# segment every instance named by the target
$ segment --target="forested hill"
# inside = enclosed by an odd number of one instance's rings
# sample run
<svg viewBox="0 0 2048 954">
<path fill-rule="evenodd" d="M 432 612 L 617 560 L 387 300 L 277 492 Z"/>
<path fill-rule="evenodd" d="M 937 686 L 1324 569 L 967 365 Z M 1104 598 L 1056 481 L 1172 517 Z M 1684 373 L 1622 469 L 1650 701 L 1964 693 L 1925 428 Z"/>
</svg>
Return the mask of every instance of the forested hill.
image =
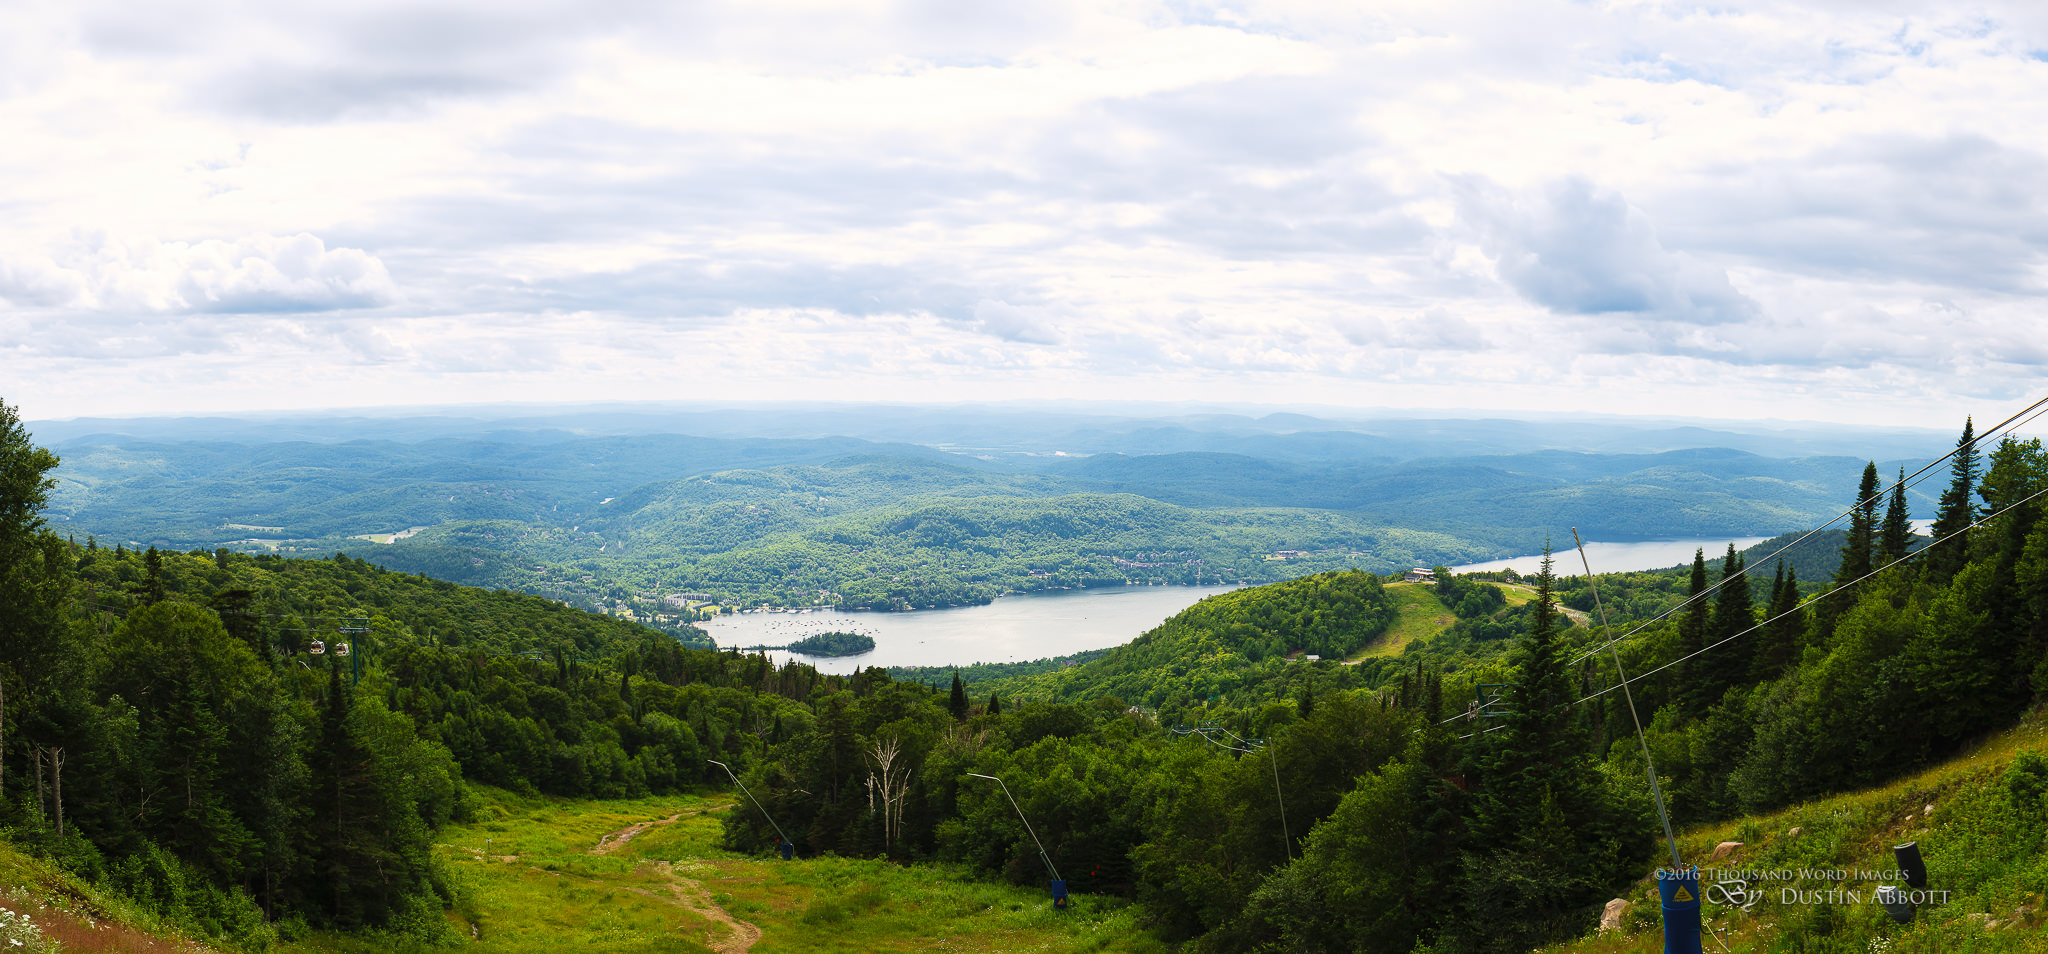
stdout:
<svg viewBox="0 0 2048 954">
<path fill-rule="evenodd" d="M 186 553 L 70 545 L 80 607 L 118 619 L 139 606 L 170 599 L 205 606 L 217 612 L 230 629 L 256 645 L 280 653 L 300 653 L 314 640 L 348 639 L 337 631 L 344 625 L 368 627 L 364 646 L 407 641 L 470 653 L 559 652 L 582 657 L 612 657 L 641 645 L 654 631 L 628 620 L 585 612 L 542 597 L 514 591 L 476 589 L 421 575 L 394 572 L 339 553 L 328 559 L 290 559 L 273 555 L 248 556 L 225 551 Z M 692 627 L 679 633 L 685 643 L 710 648 L 709 637 Z"/>
<path fill-rule="evenodd" d="M 331 429 L 164 421 L 63 425 L 49 519 L 72 535 L 131 546 L 328 556 L 338 550 L 383 565 L 478 586 L 517 589 L 653 623 L 686 623 L 691 615 L 665 597 L 698 592 L 728 603 L 910 608 L 984 601 L 1002 593 L 1105 583 L 1264 582 L 1353 567 L 1379 573 L 1531 552 L 1561 524 L 1607 541 L 1786 532 L 1830 517 L 1855 483 L 1858 458 L 1814 455 L 1839 442 L 1794 442 L 1766 457 L 1763 443 L 1733 433 L 1492 421 L 1383 422 L 1346 431 L 1311 418 L 1199 419 L 1096 431 L 1063 417 L 989 413 L 987 429 L 949 412 L 944 427 L 826 417 L 859 433 L 918 435 L 930 445 L 840 437 L 694 437 L 681 434 L 582 434 L 536 426 L 451 437 L 448 420 L 334 421 Z M 597 432 L 633 423 L 628 414 L 608 424 L 578 415 L 575 426 Z M 688 424 L 730 434 L 732 421 L 686 414 Z"/>
<path fill-rule="evenodd" d="M 1343 659 L 1384 633 L 1394 614 L 1379 578 L 1356 570 L 1323 574 L 1210 596 L 1132 641 L 1092 661 L 1021 684 L 1066 700 L 1109 697 L 1159 710 L 1174 718 L 1248 690 L 1255 690 L 1285 666 L 1289 656 Z"/>
<path fill-rule="evenodd" d="M 381 570 L 344 556 L 322 561 L 82 547 L 39 529 L 40 477 L 55 461 L 24 447 L 0 404 L 0 755 L 0 830 L 13 845 L 45 856 L 151 912 L 156 923 L 237 950 L 262 950 L 308 926 L 369 934 L 373 946 L 419 947 L 456 941 L 442 913 L 458 896 L 432 851 L 436 829 L 476 810 L 467 783 L 575 797 L 629 797 L 699 788 L 713 781 L 711 758 L 747 770 L 768 742 L 810 725 L 812 694 L 869 690 L 878 677 L 824 677 L 805 665 L 774 666 L 761 656 L 689 648 L 667 634 L 517 593 L 482 591 Z"/>
<path fill-rule="evenodd" d="M 729 765 L 766 810 L 725 812 L 724 847 L 765 856 L 786 833 L 803 863 L 824 854 L 950 864 L 932 871 L 1042 885 L 1052 863 L 1076 893 L 1130 898 L 1161 945 L 1202 952 L 1407 950 L 1510 954 L 1590 931 L 1597 908 L 1659 863 L 1643 753 L 1625 699 L 1633 698 L 1672 815 L 1683 826 L 1805 802 L 1960 753 L 2048 698 L 2048 451 L 2007 438 L 1980 458 L 1967 428 L 1934 524 L 1942 540 L 1908 561 L 1902 495 L 1853 515 L 1828 590 L 1808 600 L 1781 580 L 1762 601 L 1739 578 L 1742 556 L 1701 562 L 1675 594 L 1673 574 L 1648 574 L 1656 599 L 1694 597 L 1683 611 L 1652 619 L 1617 592 L 1616 651 L 1561 616 L 1547 571 L 1509 591 L 1459 576 L 1397 589 L 1350 570 L 1212 598 L 1098 662 L 991 687 L 900 682 L 872 668 L 841 678 L 736 653 L 698 650 L 620 620 L 586 619 L 527 596 L 466 591 L 336 558 L 298 565 L 225 553 L 135 553 L 71 543 L 41 523 L 54 457 L 33 447 L 0 403 L 0 823 L 11 841 L 151 906 L 164 921 L 248 951 L 308 926 L 357 934 L 336 943 L 391 949 L 456 945 L 446 912 L 463 898 L 433 855 L 437 827 L 478 811 L 471 784 L 580 797 L 645 795 L 729 784 L 709 759 Z M 1394 657 L 1339 663 L 1385 630 L 1396 600 L 1457 621 Z M 310 639 L 367 617 L 370 637 L 348 658 L 309 655 Z M 2007 857 L 2038 846 L 1953 844 L 1942 858 Z M 503 606 L 494 622 L 456 632 L 468 602 Z M 1615 656 L 1636 680 L 1618 700 Z M 826 917 L 836 885 L 811 882 Z M 1963 859 L 1942 877 L 1983 880 Z M 2011 808 L 2039 813 L 2038 793 Z"/>
</svg>

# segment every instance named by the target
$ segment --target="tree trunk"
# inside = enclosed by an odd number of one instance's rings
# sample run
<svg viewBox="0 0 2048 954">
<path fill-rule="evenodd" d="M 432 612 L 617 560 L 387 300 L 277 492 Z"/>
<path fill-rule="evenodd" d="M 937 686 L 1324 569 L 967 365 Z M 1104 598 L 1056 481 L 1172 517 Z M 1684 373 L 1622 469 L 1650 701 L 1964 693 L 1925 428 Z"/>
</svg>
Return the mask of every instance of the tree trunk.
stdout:
<svg viewBox="0 0 2048 954">
<path fill-rule="evenodd" d="M 35 774 L 36 810 L 39 816 L 47 817 L 47 795 L 43 770 L 43 751 L 31 741 L 30 752 Z"/>
<path fill-rule="evenodd" d="M 64 761 L 64 750 L 60 747 L 50 747 L 49 753 L 53 774 L 54 813 L 56 834 L 61 839 L 64 833 L 63 807 L 61 781 L 61 772 Z"/>
</svg>

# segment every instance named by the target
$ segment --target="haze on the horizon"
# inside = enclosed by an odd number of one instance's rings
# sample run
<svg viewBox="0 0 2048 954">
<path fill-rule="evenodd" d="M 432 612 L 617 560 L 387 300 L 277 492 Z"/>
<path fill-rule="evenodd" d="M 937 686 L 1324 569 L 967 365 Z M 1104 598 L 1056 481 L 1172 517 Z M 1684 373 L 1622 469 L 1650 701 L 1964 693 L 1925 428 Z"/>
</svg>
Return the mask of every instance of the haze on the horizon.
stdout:
<svg viewBox="0 0 2048 954">
<path fill-rule="evenodd" d="M 2048 346 L 2040 318 L 2048 179 L 2048 14 L 2035 5 L 1532 3 L 652 3 L 130 3 L 13 3 L 0 10 L 0 315 L 0 396 L 30 419 L 305 408 L 634 400 L 973 402 L 1044 399 L 1621 413 L 1942 428 L 2001 417 L 2037 396 Z"/>
</svg>

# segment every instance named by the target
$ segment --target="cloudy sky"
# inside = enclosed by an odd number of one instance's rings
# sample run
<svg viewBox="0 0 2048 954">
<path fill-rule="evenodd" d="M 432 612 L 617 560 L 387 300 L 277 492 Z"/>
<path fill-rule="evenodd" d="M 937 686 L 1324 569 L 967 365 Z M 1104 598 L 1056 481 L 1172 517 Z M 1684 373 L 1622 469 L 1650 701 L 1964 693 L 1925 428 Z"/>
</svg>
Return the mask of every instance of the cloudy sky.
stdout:
<svg viewBox="0 0 2048 954">
<path fill-rule="evenodd" d="M 437 403 L 630 399 L 1128 400 L 1657 413 L 1956 426 L 1965 412 L 1996 419 L 2048 390 L 2048 17 L 2033 5 L 1822 3 L 1293 2 L 529 2 L 167 3 L 13 0 L 0 11 L 0 397 L 29 417 Z"/>
</svg>

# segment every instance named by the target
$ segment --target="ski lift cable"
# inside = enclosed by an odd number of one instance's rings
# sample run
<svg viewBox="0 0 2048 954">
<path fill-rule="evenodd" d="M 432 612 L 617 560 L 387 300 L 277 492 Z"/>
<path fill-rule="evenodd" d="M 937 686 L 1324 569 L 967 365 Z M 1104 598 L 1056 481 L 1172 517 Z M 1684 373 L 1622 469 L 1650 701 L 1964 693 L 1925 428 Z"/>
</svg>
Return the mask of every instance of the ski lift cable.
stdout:
<svg viewBox="0 0 2048 954">
<path fill-rule="evenodd" d="M 2016 438 L 2019 430 L 2043 415 L 2048 413 L 2048 407 L 2041 410 L 2036 411 L 2025 420 L 2006 428 L 2000 432 L 2000 437 L 2007 437 Z"/>
<path fill-rule="evenodd" d="M 1248 740 L 1237 737 L 1219 724 L 1196 729 L 1173 728 L 1174 733 L 1182 735 L 1198 735 L 1211 743 L 1227 750 L 1244 754 L 1255 754 L 1261 746 L 1269 755 L 1269 761 L 1273 777 L 1283 836 L 1283 845 L 1289 860 L 1293 861 L 1291 831 L 1285 813 L 1284 798 L 1281 793 L 1280 782 L 1277 767 L 1277 757 L 1274 746 L 1264 744 L 1266 740 Z M 1227 745 L 1211 737 L 1208 732 L 1212 730 L 1221 731 L 1247 746 L 1242 748 Z"/>
<path fill-rule="evenodd" d="M 1680 603 L 1640 623 L 1614 640 L 1619 641 L 1627 640 L 1676 613 L 1706 599 L 1734 579 L 1746 577 L 1750 569 L 1767 563 L 1847 517 L 1863 506 L 1883 498 L 1891 490 L 1881 489 L 1869 498 L 1859 501 L 1829 521 L 1804 533 L 1798 538 L 1752 564 L 1746 565 L 1732 576 L 1726 576 Z M 1969 442 L 1932 461 L 1894 485 L 1910 487 L 1921 481 L 1931 471 L 1966 449 L 1973 449 L 1987 438 L 2016 426 L 2015 422 L 2031 413 L 2030 421 L 2048 411 L 2048 397 L 2043 397 L 1983 432 L 1975 434 Z M 1573 660 L 1574 665 L 1607 649 L 1604 643 Z"/>
<path fill-rule="evenodd" d="M 1795 608 L 1765 619 L 1743 630 L 1658 667 L 1635 675 L 1574 701 L 1571 705 L 1583 703 L 1607 694 L 1627 684 L 1637 683 L 1650 676 L 1754 632 L 1795 613 L 1803 611 L 1816 602 L 1841 595 L 1893 567 L 1914 559 L 1953 539 L 1963 537 L 1971 530 L 1976 529 L 2048 494 L 2048 487 L 2029 496 L 1913 551 L 1840 586 L 1805 599 Z M 1461 712 L 1435 723 L 1430 727 L 1438 727 L 1470 718 L 1470 712 Z M 1459 737 L 1464 740 L 1502 727 L 1497 727 Z M 1600 652 L 1596 650 L 1573 661 L 1574 665 Z M 1626 634 L 1600 647 L 1606 648 L 1626 638 Z"/>
<path fill-rule="evenodd" d="M 1238 748 L 1224 743 L 1212 737 L 1209 733 L 1210 729 L 1205 727 L 1197 728 L 1174 727 L 1171 731 L 1179 735 L 1193 735 L 1198 736 L 1216 746 L 1231 751 L 1249 754 L 1255 750 L 1248 748 Z"/>
<path fill-rule="evenodd" d="M 1226 744 L 1212 737 L 1206 733 L 1198 731 L 1194 733 L 1217 747 L 1227 750 L 1240 753 L 1249 754 L 1254 750 L 1246 748 L 1240 748 Z"/>
<path fill-rule="evenodd" d="M 1912 559 L 1952 539 L 1964 537 L 1968 532 L 2048 494 L 2048 486 L 2027 497 L 1936 540 L 1918 550 L 1911 552 L 1838 587 L 1803 601 L 1798 606 L 1662 665 L 1632 677 L 1625 677 L 1615 685 L 1590 694 L 1571 704 L 1576 705 L 1593 699 L 1703 654 L 1724 644 L 1736 640 L 1783 618 L 1803 610 L 1812 603 L 1841 594 L 1897 565 Z"/>
<path fill-rule="evenodd" d="M 1617 673 L 1621 678 L 1627 703 L 1645 759 L 1651 791 L 1664 829 L 1675 869 L 1681 869 L 1683 865 L 1664 799 L 1658 782 L 1653 760 L 1631 691 L 1627 687 L 1626 675 L 1618 652 L 1618 645 L 1611 639 L 1607 645 L 1612 650 Z M 1576 527 L 1572 527 L 1572 533 L 1575 545 L 1584 566 L 1604 632 L 1611 634 L 1611 625 L 1604 611 L 1604 604 L 1598 593 L 1597 582 Z"/>
</svg>

